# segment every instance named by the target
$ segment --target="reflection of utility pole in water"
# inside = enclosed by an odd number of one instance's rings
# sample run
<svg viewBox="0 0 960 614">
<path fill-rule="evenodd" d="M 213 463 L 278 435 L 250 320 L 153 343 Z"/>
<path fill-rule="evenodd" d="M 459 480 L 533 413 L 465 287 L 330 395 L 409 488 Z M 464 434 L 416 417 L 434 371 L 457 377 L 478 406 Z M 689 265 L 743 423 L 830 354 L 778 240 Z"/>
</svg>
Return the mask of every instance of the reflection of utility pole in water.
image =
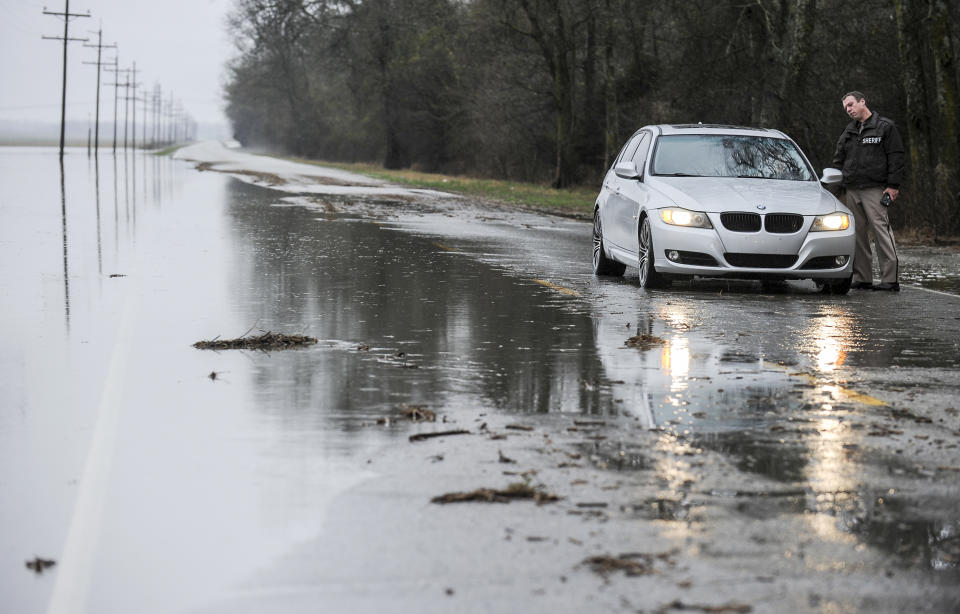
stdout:
<svg viewBox="0 0 960 614">
<path fill-rule="evenodd" d="M 95 184 L 95 198 L 96 212 L 97 234 L 98 271 L 101 279 L 103 274 L 102 259 L 102 246 L 101 223 L 100 195 L 99 180 L 99 158 L 96 154 L 94 158 Z"/>
<path fill-rule="evenodd" d="M 65 9 L 62 13 L 43 10 L 43 14 L 53 16 L 62 17 L 64 22 L 64 33 L 62 37 L 53 37 L 43 36 L 42 38 L 48 40 L 63 40 L 63 46 L 62 96 L 61 105 L 61 121 L 60 132 L 59 155 L 61 161 L 64 154 L 65 132 L 65 105 L 67 82 L 67 50 L 69 41 L 81 41 L 85 42 L 89 39 L 83 38 L 70 38 L 68 34 L 69 26 L 71 18 L 84 17 L 90 17 L 89 12 L 82 14 L 69 12 L 69 0 L 65 0 Z"/>
<path fill-rule="evenodd" d="M 113 159 L 113 170 L 114 188 L 113 192 L 114 196 L 115 214 L 114 224 L 115 234 L 115 255 L 117 259 L 119 263 L 119 205 L 118 182 L 118 177 L 117 158 L 114 154 Z"/>
<path fill-rule="evenodd" d="M 136 193 L 137 189 L 136 174 L 136 169 L 137 165 L 136 160 L 136 153 L 135 149 L 132 153 L 132 166 L 130 180 L 132 187 L 131 207 L 133 212 L 133 232 L 135 238 L 137 227 L 137 214 Z"/>
<path fill-rule="evenodd" d="M 161 164 L 160 156 L 153 156 L 152 166 L 153 168 L 153 179 L 152 184 L 154 201 L 159 206 L 162 202 L 160 184 L 160 162 Z"/>
<path fill-rule="evenodd" d="M 64 295 L 65 317 L 67 331 L 69 334 L 70 324 L 70 304 L 69 281 L 68 252 L 67 219 L 65 189 L 65 178 L 64 165 L 61 148 L 60 169 L 61 206 L 63 257 Z"/>
<path fill-rule="evenodd" d="M 130 237 L 131 229 L 132 215 L 130 207 L 129 175 L 128 157 L 125 150 L 124 161 L 124 189 L 125 209 L 127 225 L 128 237 Z"/>
</svg>

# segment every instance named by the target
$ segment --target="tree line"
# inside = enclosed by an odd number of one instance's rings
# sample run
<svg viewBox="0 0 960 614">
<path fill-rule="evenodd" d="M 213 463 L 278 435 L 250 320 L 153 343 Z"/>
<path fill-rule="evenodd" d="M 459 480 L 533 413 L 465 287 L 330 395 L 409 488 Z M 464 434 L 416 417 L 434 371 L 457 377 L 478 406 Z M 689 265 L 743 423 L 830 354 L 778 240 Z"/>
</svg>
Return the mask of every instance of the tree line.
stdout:
<svg viewBox="0 0 960 614">
<path fill-rule="evenodd" d="M 227 113 L 240 143 L 306 157 L 343 161 L 377 161 L 388 167 L 552 183 L 554 187 L 597 183 L 627 137 L 642 125 L 656 123 L 720 123 L 779 128 L 797 140 L 818 170 L 829 165 L 837 138 L 848 120 L 839 101 L 848 90 L 864 91 L 869 108 L 897 122 L 907 148 L 908 180 L 893 217 L 896 224 L 942 234 L 960 234 L 960 99 L 960 3 L 937 0 L 689 0 L 680 3 L 647 0 L 237 0 L 228 24 L 238 49 L 226 77 Z"/>
</svg>

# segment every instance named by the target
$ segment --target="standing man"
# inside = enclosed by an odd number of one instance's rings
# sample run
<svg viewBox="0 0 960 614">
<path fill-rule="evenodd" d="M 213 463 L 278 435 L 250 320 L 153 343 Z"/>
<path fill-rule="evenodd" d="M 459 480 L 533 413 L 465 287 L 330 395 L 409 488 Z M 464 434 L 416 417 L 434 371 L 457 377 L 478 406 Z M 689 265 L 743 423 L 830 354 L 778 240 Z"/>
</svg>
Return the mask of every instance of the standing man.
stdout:
<svg viewBox="0 0 960 614">
<path fill-rule="evenodd" d="M 856 245 L 852 288 L 891 291 L 899 291 L 898 274 L 898 260 L 894 238 L 889 222 L 888 207 L 898 196 L 904 169 L 904 148 L 896 126 L 892 121 L 871 112 L 861 91 L 853 91 L 844 95 L 842 102 L 844 110 L 852 119 L 840 136 L 833 159 L 833 167 L 843 169 L 843 201 L 854 214 L 856 237 Z M 869 234 L 873 230 L 882 282 L 877 285 L 872 285 L 872 257 Z"/>
</svg>

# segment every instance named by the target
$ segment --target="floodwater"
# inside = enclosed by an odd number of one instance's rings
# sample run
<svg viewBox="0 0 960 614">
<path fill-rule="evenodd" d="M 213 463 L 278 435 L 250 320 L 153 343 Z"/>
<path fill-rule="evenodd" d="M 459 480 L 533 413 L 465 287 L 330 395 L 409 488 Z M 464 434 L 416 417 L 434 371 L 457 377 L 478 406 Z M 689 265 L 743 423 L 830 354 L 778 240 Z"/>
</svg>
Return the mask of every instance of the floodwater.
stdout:
<svg viewBox="0 0 960 614">
<path fill-rule="evenodd" d="M 623 280 L 597 280 L 589 269 L 589 225 L 452 199 L 284 195 L 165 157 L 140 154 L 91 160 L 79 149 L 67 153 L 62 173 L 55 150 L 0 148 L 0 246 L 3 402 L 0 425 L 0 592 L 9 611 L 169 612 L 200 611 L 242 596 L 262 573 L 321 532 L 335 499 L 379 474 L 370 459 L 407 438 L 406 428 L 376 423 L 404 406 L 426 406 L 445 416 L 512 415 L 546 425 L 564 416 L 603 417 L 630 428 L 657 431 L 724 455 L 740 471 L 813 492 L 833 493 L 827 498 L 796 494 L 742 503 L 742 513 L 761 517 L 812 514 L 864 547 L 878 548 L 902 565 L 951 575 L 928 579 L 934 587 L 957 577 L 960 520 L 956 465 L 960 290 L 956 252 L 906 249 L 902 279 L 939 292 L 907 287 L 899 295 L 863 292 L 824 298 L 807 281 L 768 289 L 757 283 L 700 281 L 653 293 L 637 288 L 634 270 Z M 892 407 L 946 432 L 924 468 L 905 461 L 901 443 L 868 452 L 869 432 L 850 423 L 888 418 Z M 193 342 L 262 331 L 311 334 L 320 340 L 314 347 L 280 352 L 195 350 Z M 594 453 L 632 459 L 642 469 L 645 450 L 629 441 L 612 451 L 595 444 Z M 41 575 L 23 567 L 34 555 L 59 561 Z M 892 489 L 884 473 L 906 482 L 908 495 L 878 496 Z M 651 335 L 650 344 L 636 349 L 623 343 L 637 334 Z"/>
</svg>

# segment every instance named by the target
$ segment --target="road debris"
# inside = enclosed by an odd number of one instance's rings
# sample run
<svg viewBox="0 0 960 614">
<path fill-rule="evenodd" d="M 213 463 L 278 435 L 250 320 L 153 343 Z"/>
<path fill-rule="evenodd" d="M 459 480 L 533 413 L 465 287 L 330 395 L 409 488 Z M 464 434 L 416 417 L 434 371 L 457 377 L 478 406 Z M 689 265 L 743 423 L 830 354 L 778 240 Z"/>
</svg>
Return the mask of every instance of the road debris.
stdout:
<svg viewBox="0 0 960 614">
<path fill-rule="evenodd" d="M 424 433 L 414 434 L 409 437 L 410 442 L 422 441 L 427 439 L 452 435 L 470 434 L 470 430 L 460 429 L 452 430 Z"/>
<path fill-rule="evenodd" d="M 745 604 L 732 603 L 716 606 L 693 604 L 686 604 L 678 600 L 676 600 L 658 610 L 658 614 L 666 614 L 672 611 L 693 611 L 702 612 L 706 614 L 746 614 L 753 611 L 752 606 Z"/>
<path fill-rule="evenodd" d="M 518 424 L 507 424 L 504 428 L 511 430 L 529 431 L 533 431 L 534 427 L 526 425 Z"/>
<path fill-rule="evenodd" d="M 589 566 L 591 570 L 608 580 L 609 575 L 618 571 L 622 571 L 628 576 L 640 576 L 654 573 L 653 562 L 653 556 L 647 555 L 628 554 L 617 557 L 606 555 L 599 555 L 586 558 L 581 563 Z"/>
<path fill-rule="evenodd" d="M 557 496 L 535 488 L 524 482 L 516 482 L 511 484 L 505 489 L 480 488 L 473 491 L 448 493 L 433 498 L 430 502 L 442 504 L 468 502 L 507 503 L 515 499 L 532 499 L 539 505 L 560 500 Z"/>
<path fill-rule="evenodd" d="M 279 350 L 305 346 L 318 343 L 317 338 L 304 335 L 290 335 L 275 333 L 267 331 L 260 335 L 254 336 L 244 336 L 234 339 L 225 340 L 217 338 L 199 341 L 192 345 L 198 349 L 211 349 L 215 350 L 236 349 Z"/>
<path fill-rule="evenodd" d="M 415 406 L 409 406 L 403 404 L 400 416 L 394 419 L 389 416 L 377 418 L 376 423 L 379 425 L 388 425 L 394 421 L 405 420 L 413 422 L 436 422 L 436 414 L 432 410 Z"/>
<path fill-rule="evenodd" d="M 432 410 L 416 406 L 407 406 L 405 403 L 401 412 L 404 417 L 411 421 L 416 422 L 427 421 L 432 422 L 436 422 L 436 414 Z"/>
<path fill-rule="evenodd" d="M 33 571 L 37 574 L 42 574 L 44 570 L 57 564 L 56 561 L 35 556 L 33 560 L 28 560 L 25 564 L 27 568 Z"/>
<path fill-rule="evenodd" d="M 664 339 L 653 335 L 645 334 L 641 334 L 628 338 L 624 343 L 625 346 L 638 349 L 647 350 L 664 345 L 668 342 Z"/>
</svg>

